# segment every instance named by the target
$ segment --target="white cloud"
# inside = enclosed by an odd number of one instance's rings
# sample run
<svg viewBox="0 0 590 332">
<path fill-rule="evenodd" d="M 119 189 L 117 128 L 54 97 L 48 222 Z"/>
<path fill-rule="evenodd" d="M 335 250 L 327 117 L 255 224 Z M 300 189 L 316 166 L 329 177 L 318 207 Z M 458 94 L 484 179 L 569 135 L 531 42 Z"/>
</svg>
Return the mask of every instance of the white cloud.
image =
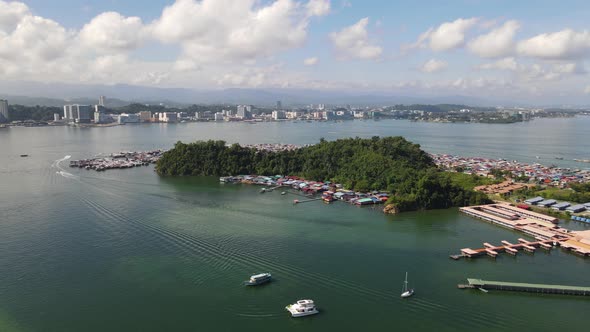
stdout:
<svg viewBox="0 0 590 332">
<path fill-rule="evenodd" d="M 22 18 L 30 14 L 29 8 L 23 3 L 17 2 L 6 2 L 0 0 L 0 34 L 3 32 L 8 33 L 12 32 L 16 27 L 16 25 L 20 22 Z"/>
<path fill-rule="evenodd" d="M 520 24 L 516 21 L 512 20 L 504 23 L 501 27 L 494 29 L 487 34 L 481 35 L 469 43 L 468 48 L 474 53 L 482 57 L 500 57 L 509 55 L 513 53 L 515 44 L 513 40 L 516 33 L 520 26 Z"/>
<path fill-rule="evenodd" d="M 546 65 L 535 63 L 528 65 L 518 63 L 514 57 L 508 57 L 489 63 L 482 64 L 477 67 L 478 69 L 491 70 L 501 70 L 513 72 L 518 79 L 524 82 L 543 81 L 557 81 L 573 75 L 579 75 L 584 74 L 587 72 L 581 63 L 558 63 L 551 65 Z"/>
<path fill-rule="evenodd" d="M 106 12 L 97 16 L 84 26 L 80 32 L 79 37 L 83 45 L 100 52 L 125 51 L 134 49 L 138 47 L 144 39 L 145 36 L 143 23 L 139 17 L 124 17 L 118 13 L 114 12 Z"/>
<path fill-rule="evenodd" d="M 420 69 L 423 72 L 428 73 L 432 73 L 440 71 L 445 69 L 448 67 L 448 63 L 442 60 L 430 59 L 430 60 L 423 64 Z"/>
<path fill-rule="evenodd" d="M 226 0 L 177 0 L 175 3 L 165 8 L 160 18 L 153 22 L 150 28 L 156 38 L 165 43 L 178 43 L 182 45 L 184 61 L 191 59 L 196 62 L 245 61 L 272 55 L 279 52 L 301 46 L 306 39 L 309 20 L 312 16 L 325 15 L 329 9 L 329 2 L 316 0 L 309 2 L 304 6 L 300 3 L 292 0 L 279 0 L 269 3 L 261 3 L 255 0 L 242 0 L 238 1 Z"/>
<path fill-rule="evenodd" d="M 317 57 L 312 57 L 304 59 L 304 65 L 309 66 L 313 66 L 319 63 L 319 58 Z"/>
<path fill-rule="evenodd" d="M 579 32 L 570 29 L 566 29 L 558 32 L 540 34 L 534 37 L 522 41 L 518 43 L 517 48 L 519 54 L 526 56 L 548 59 L 568 59 L 581 58 L 590 54 L 590 32 L 586 30 Z"/>
<path fill-rule="evenodd" d="M 514 57 L 508 57 L 496 61 L 491 63 L 486 63 L 478 66 L 477 68 L 482 69 L 488 70 L 493 69 L 506 70 L 515 71 L 518 69 L 518 65 Z"/>
<path fill-rule="evenodd" d="M 560 63 L 553 66 L 553 70 L 556 72 L 563 74 L 586 74 L 587 72 L 583 65 L 580 63 Z"/>
<path fill-rule="evenodd" d="M 370 19 L 366 17 L 361 19 L 356 23 L 341 30 L 330 34 L 330 38 L 334 46 L 341 56 L 346 58 L 369 59 L 376 59 L 380 57 L 382 53 L 382 48 L 379 46 L 372 43 L 369 39 L 367 28 Z"/>
<path fill-rule="evenodd" d="M 404 47 L 404 49 L 421 48 L 428 47 L 434 51 L 445 51 L 461 47 L 464 45 L 465 39 L 465 35 L 469 29 L 473 27 L 477 23 L 478 19 L 476 18 L 472 18 L 466 19 L 460 18 L 452 22 L 445 22 L 436 28 L 432 28 L 421 34 L 415 43 Z"/>
<path fill-rule="evenodd" d="M 14 62 L 24 66 L 42 65 L 42 61 L 48 61 L 53 60 L 61 56 L 71 36 L 61 25 L 54 21 L 37 16 L 27 15 L 20 19 L 15 29 L 9 34 L 0 35 L 0 57 Z"/>
<path fill-rule="evenodd" d="M 326 15 L 330 12 L 331 6 L 330 1 L 328 0 L 309 0 L 309 1 L 306 6 L 308 15 L 311 16 L 322 16 Z"/>
</svg>

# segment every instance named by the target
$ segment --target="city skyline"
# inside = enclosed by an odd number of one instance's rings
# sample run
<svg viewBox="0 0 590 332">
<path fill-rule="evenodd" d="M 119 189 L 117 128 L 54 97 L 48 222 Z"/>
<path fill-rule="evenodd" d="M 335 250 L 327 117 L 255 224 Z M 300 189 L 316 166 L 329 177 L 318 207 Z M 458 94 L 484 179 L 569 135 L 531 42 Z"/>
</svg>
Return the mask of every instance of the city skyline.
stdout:
<svg viewBox="0 0 590 332">
<path fill-rule="evenodd" d="M 147 4 L 115 1 L 83 1 L 63 0 L 50 3 L 39 1 L 9 2 L 0 0 L 0 72 L 4 82 L 21 81 L 114 85 L 125 84 L 164 88 L 213 89 L 236 88 L 279 89 L 310 89 L 329 91 L 352 91 L 362 94 L 382 94 L 432 97 L 454 95 L 505 101 L 551 103 L 553 99 L 570 100 L 572 104 L 587 104 L 590 99 L 590 82 L 586 68 L 590 52 L 590 33 L 586 19 L 590 11 L 590 5 L 582 1 L 492 2 L 468 0 L 445 4 L 432 1 L 413 2 L 401 1 L 384 3 L 376 1 L 280 0 L 257 1 L 205 0 L 151 1 Z"/>
</svg>

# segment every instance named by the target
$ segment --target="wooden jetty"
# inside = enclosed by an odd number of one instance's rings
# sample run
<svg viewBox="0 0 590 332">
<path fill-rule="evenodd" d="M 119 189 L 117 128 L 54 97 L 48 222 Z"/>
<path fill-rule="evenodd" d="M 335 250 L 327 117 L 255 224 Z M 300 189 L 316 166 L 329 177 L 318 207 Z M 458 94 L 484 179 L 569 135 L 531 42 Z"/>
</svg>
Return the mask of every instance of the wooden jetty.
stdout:
<svg viewBox="0 0 590 332">
<path fill-rule="evenodd" d="M 523 283 L 492 281 L 472 278 L 467 278 L 468 284 L 459 284 L 458 289 L 475 289 L 473 288 L 491 290 L 514 291 L 547 294 L 576 295 L 583 296 L 590 296 L 590 287 L 555 285 Z"/>
<path fill-rule="evenodd" d="M 496 246 L 487 242 L 483 243 L 483 248 L 476 249 L 466 248 L 461 249 L 461 256 L 464 257 L 472 258 L 484 255 L 487 255 L 494 258 L 497 257 L 498 253 L 504 252 L 512 255 L 516 255 L 520 249 L 533 254 L 538 246 L 549 250 L 553 247 L 551 245 L 555 240 L 537 240 L 532 242 L 521 238 L 519 238 L 517 244 L 513 244 L 505 240 L 501 241 L 502 245 Z"/>
</svg>

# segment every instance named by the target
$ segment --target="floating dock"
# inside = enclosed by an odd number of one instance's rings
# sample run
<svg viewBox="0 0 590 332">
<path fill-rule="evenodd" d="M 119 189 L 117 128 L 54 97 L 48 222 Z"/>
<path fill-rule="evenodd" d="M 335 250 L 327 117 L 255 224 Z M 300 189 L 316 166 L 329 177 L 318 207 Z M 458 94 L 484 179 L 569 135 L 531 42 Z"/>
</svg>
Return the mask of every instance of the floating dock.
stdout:
<svg viewBox="0 0 590 332">
<path fill-rule="evenodd" d="M 479 279 L 467 278 L 468 283 L 467 285 L 463 284 L 458 285 L 458 288 L 463 289 L 472 289 L 476 288 L 479 289 L 492 290 L 515 291 L 528 292 L 532 293 L 553 294 L 569 295 L 590 296 L 590 287 L 555 285 L 538 284 L 495 281 L 491 281 Z"/>
<path fill-rule="evenodd" d="M 535 240 L 531 241 L 520 238 L 516 244 L 503 240 L 501 245 L 496 246 L 487 242 L 483 243 L 483 248 L 476 249 L 466 248 L 461 249 L 460 255 L 452 255 L 451 258 L 458 259 L 465 257 L 472 258 L 486 255 L 495 258 L 500 253 L 504 252 L 511 255 L 517 255 L 519 249 L 532 254 L 539 248 L 546 250 L 550 250 L 558 245 L 562 248 L 582 257 L 590 256 L 590 231 L 572 231 L 555 225 L 558 219 L 518 208 L 505 203 L 495 203 L 495 204 L 466 207 L 461 207 L 460 211 L 470 216 L 480 219 L 532 236 Z"/>
</svg>

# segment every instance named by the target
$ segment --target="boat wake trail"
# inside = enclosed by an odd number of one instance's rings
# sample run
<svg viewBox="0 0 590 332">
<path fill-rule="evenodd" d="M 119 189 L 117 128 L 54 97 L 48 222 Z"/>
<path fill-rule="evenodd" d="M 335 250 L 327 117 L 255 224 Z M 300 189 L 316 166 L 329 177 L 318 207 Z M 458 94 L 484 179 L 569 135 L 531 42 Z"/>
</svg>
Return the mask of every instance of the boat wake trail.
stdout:
<svg viewBox="0 0 590 332">
<path fill-rule="evenodd" d="M 80 180 L 80 177 L 64 171 L 57 171 L 56 174 L 58 174 L 64 177 L 65 178 L 77 180 Z"/>
<path fill-rule="evenodd" d="M 65 171 L 64 170 L 61 166 L 60 163 L 67 160 L 71 158 L 71 156 L 69 155 L 64 156 L 64 157 L 53 162 L 52 167 L 55 167 L 61 170 L 61 171 Z"/>
<path fill-rule="evenodd" d="M 52 168 L 56 168 L 59 170 L 55 173 L 69 179 L 80 180 L 80 177 L 72 174 L 66 171 L 61 165 L 61 163 L 71 158 L 71 155 L 67 155 L 62 158 L 54 161 L 51 166 Z"/>
</svg>

